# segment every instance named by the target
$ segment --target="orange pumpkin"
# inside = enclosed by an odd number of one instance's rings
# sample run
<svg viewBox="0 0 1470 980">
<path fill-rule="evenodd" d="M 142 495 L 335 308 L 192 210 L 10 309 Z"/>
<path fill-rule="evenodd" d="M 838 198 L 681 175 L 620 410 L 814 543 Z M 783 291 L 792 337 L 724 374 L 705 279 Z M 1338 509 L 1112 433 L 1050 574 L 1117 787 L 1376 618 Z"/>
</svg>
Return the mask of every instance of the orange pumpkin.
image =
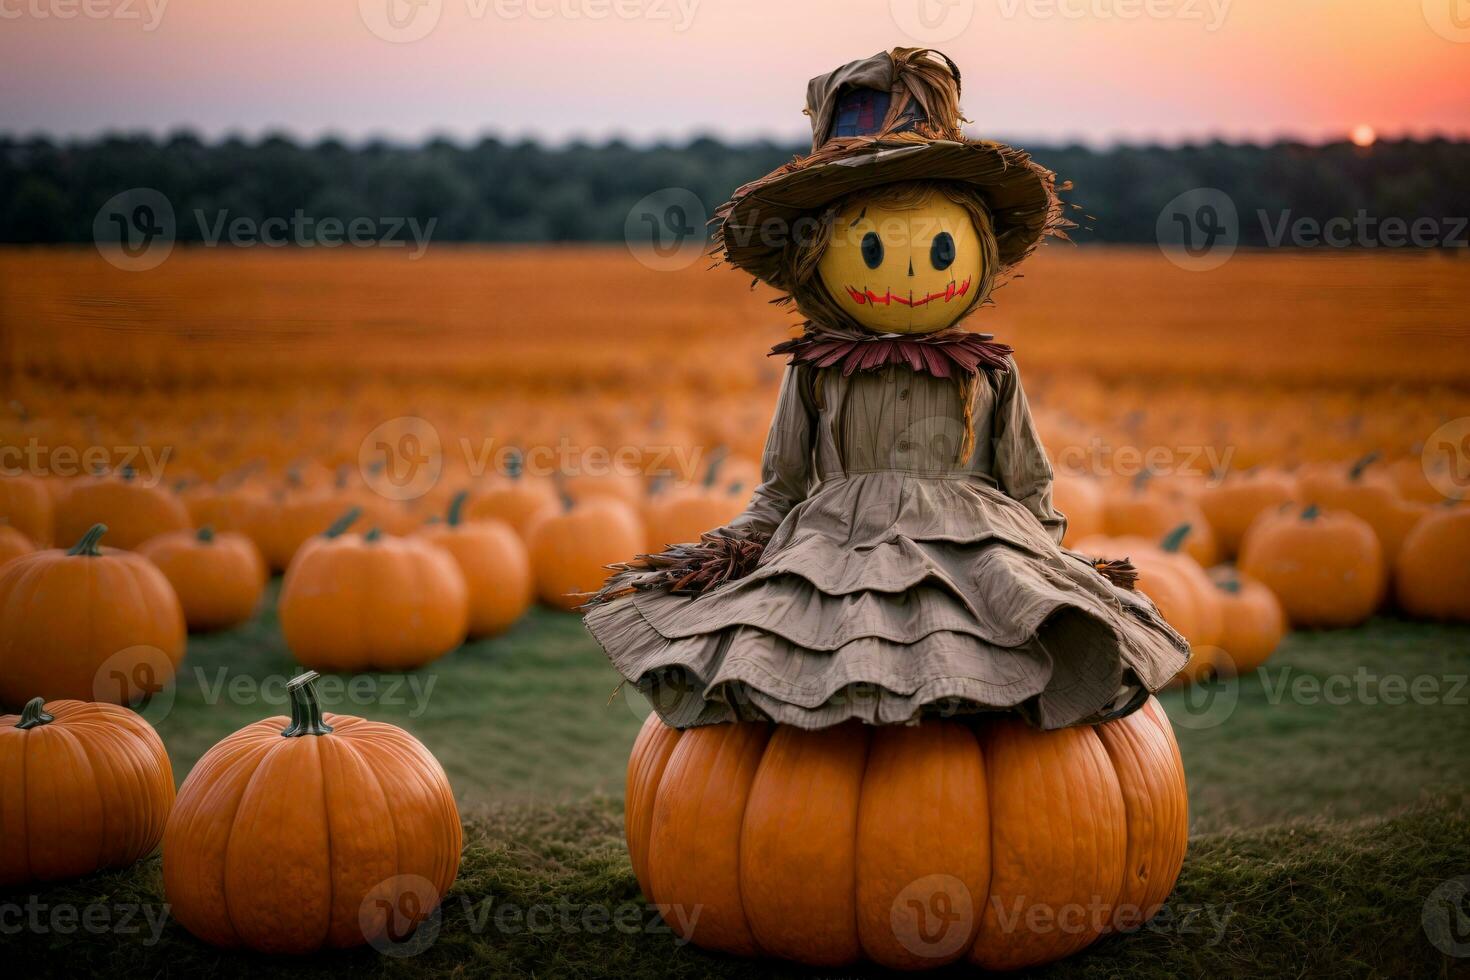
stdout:
<svg viewBox="0 0 1470 980">
<path fill-rule="evenodd" d="M 1223 614 L 1223 630 L 1219 644 L 1227 656 L 1219 658 L 1214 666 L 1217 672 L 1243 674 L 1258 668 L 1276 651 L 1286 631 L 1286 619 L 1279 600 L 1265 585 L 1229 566 L 1220 566 L 1210 571 L 1211 579 L 1218 590 Z"/>
<path fill-rule="evenodd" d="M 1354 514 L 1369 524 L 1378 538 L 1386 568 L 1392 569 L 1404 539 L 1427 511 L 1427 504 L 1404 499 L 1394 482 L 1383 473 L 1369 468 L 1379 458 L 1376 452 L 1362 457 L 1344 471 L 1334 468 L 1311 470 L 1300 478 L 1301 500 L 1327 510 L 1339 510 Z"/>
<path fill-rule="evenodd" d="M 1220 558 L 1231 559 L 1237 555 L 1244 536 L 1252 522 L 1263 512 L 1297 499 L 1296 480 L 1288 473 L 1271 469 L 1254 469 L 1226 474 L 1217 484 L 1205 488 L 1199 496 L 1198 503 L 1215 536 Z"/>
<path fill-rule="evenodd" d="M 492 636 L 504 632 L 524 615 L 535 597 L 529 557 L 525 545 L 508 524 L 494 520 L 465 522 L 461 519 L 468 492 L 461 492 L 452 499 L 445 522 L 427 526 L 422 532 L 425 539 L 447 551 L 455 561 L 464 577 L 468 591 L 469 613 L 468 634 L 473 637 Z"/>
<path fill-rule="evenodd" d="M 552 485 L 543 480 L 524 477 L 519 454 L 513 454 L 507 464 L 507 477 L 472 495 L 465 508 L 465 516 L 472 521 L 497 520 L 507 524 L 524 539 L 531 525 L 545 513 L 556 511 L 557 497 Z"/>
<path fill-rule="evenodd" d="M 1154 487 L 1146 471 L 1123 489 L 1116 489 L 1105 496 L 1104 517 L 1105 533 L 1112 537 L 1135 537 L 1150 541 L 1159 541 L 1180 525 L 1187 524 L 1193 528 L 1184 548 L 1202 566 L 1209 566 L 1217 560 L 1218 553 L 1213 533 L 1198 504 L 1181 492 Z"/>
<path fill-rule="evenodd" d="M 53 691 L 66 698 L 125 703 L 160 690 L 172 679 L 185 650 L 185 622 L 178 598 L 164 574 L 141 555 L 98 547 L 107 527 L 99 524 L 90 529 L 71 550 L 52 549 L 30 553 L 0 566 L 0 702 L 18 704 L 37 690 Z"/>
<path fill-rule="evenodd" d="M 531 526 L 527 539 L 538 596 L 548 605 L 568 611 L 574 610 L 607 579 L 609 564 L 628 560 L 644 550 L 645 531 L 636 513 L 625 504 L 613 498 L 595 496 L 578 504 L 564 496 L 561 511 L 544 515 Z"/>
<path fill-rule="evenodd" d="M 464 576 L 449 553 L 420 538 L 383 536 L 375 528 L 362 535 L 346 532 L 359 513 L 355 508 L 322 534 L 305 542 L 294 557 L 282 583 L 278 607 L 281 628 L 288 648 L 302 665 L 316 669 L 357 671 L 377 669 L 407 670 L 432 662 L 464 642 L 468 621 L 468 592 Z"/>
<path fill-rule="evenodd" d="M 646 516 L 646 544 L 648 551 L 659 551 L 673 544 L 698 541 L 704 532 L 722 527 L 743 511 L 746 497 L 740 493 L 743 486 L 720 481 L 724 460 L 724 455 L 718 455 L 711 461 L 700 487 L 670 490 L 649 503 L 644 512 Z"/>
<path fill-rule="evenodd" d="M 1441 506 L 1433 509 L 1407 537 L 1398 556 L 1395 574 L 1395 583 L 1399 605 L 1411 616 L 1459 622 L 1470 622 L 1470 509 L 1462 506 Z"/>
<path fill-rule="evenodd" d="M 138 552 L 158 566 L 178 594 L 190 630 L 212 630 L 232 627 L 253 618 L 268 578 L 268 570 L 262 557 L 252 541 L 243 534 L 232 532 L 217 533 L 208 525 L 196 532 L 178 531 L 153 538 L 139 546 Z"/>
<path fill-rule="evenodd" d="M 1244 573 L 1260 581 L 1277 596 L 1292 627 L 1329 628 L 1355 626 L 1367 620 L 1382 599 L 1385 577 L 1381 546 L 1370 525 L 1348 512 L 1320 511 L 1315 504 L 1301 510 L 1291 507 L 1261 516 L 1245 536 L 1238 565 Z"/>
<path fill-rule="evenodd" d="M 1013 718 L 988 719 L 974 728 L 950 720 L 874 728 L 855 723 L 814 731 L 756 723 L 721 724 L 676 731 L 650 715 L 635 744 L 628 766 L 625 827 L 631 862 L 645 897 L 665 908 L 701 910 L 696 920 L 670 915 L 670 927 L 701 947 L 744 956 L 771 955 L 830 970 L 867 959 L 895 969 L 929 968 L 963 959 L 990 971 L 1035 967 L 1077 952 L 1109 930 L 1137 928 L 1161 907 L 1182 867 L 1187 835 L 1187 800 L 1182 765 L 1169 722 L 1153 699 L 1142 710 L 1104 725 L 1040 732 Z"/>
<path fill-rule="evenodd" d="M 196 937 L 220 947 L 292 954 L 355 946 L 391 933 L 396 938 L 433 912 L 458 873 L 462 832 L 452 790 L 440 764 L 418 740 L 398 727 L 350 716 L 323 714 L 310 684 L 317 674 L 308 672 L 290 681 L 291 716 L 266 719 L 239 730 L 211 748 L 195 766 L 180 789 L 163 841 L 163 881 L 173 916 Z"/>
<path fill-rule="evenodd" d="M 56 540 L 62 542 L 78 540 L 93 524 L 102 523 L 109 528 L 109 544 L 114 547 L 131 550 L 150 538 L 175 530 L 187 530 L 191 525 L 187 509 L 177 495 L 159 486 L 149 486 L 138 480 L 130 469 L 125 468 L 117 473 L 76 480 L 57 505 L 55 527 Z"/>
<path fill-rule="evenodd" d="M 16 528 L 0 522 L 0 566 L 11 560 L 33 552 L 37 549 L 29 538 Z"/>
<path fill-rule="evenodd" d="M 1105 530 L 1104 507 L 1104 493 L 1097 481 L 1086 477 L 1062 473 L 1057 473 L 1053 481 L 1053 501 L 1056 507 L 1067 518 L 1066 541 L 1074 541 L 1103 534 Z"/>
<path fill-rule="evenodd" d="M 68 700 L 45 702 L 39 696 L 27 702 L 21 714 L 0 715 L 0 887 L 77 877 L 99 870 L 129 866 L 151 852 L 160 841 L 175 794 L 172 770 L 164 745 L 152 727 L 140 715 L 115 705 Z"/>
<path fill-rule="evenodd" d="M 0 476 L 0 518 L 18 530 L 38 547 L 49 547 L 54 539 L 54 506 L 49 485 L 57 485 L 59 481 L 45 481 L 32 476 L 19 474 Z"/>
</svg>

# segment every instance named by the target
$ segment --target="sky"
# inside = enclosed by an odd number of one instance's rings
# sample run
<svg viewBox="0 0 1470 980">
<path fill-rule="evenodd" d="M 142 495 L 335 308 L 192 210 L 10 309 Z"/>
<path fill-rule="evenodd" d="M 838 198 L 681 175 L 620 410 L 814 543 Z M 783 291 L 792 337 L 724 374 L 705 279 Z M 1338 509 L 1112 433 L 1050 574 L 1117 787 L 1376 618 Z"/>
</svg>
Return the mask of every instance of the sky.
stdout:
<svg viewBox="0 0 1470 980">
<path fill-rule="evenodd" d="M 974 133 L 999 138 L 1090 143 L 1341 138 L 1354 127 L 1371 126 L 1379 136 L 1470 135 L 1470 0 L 0 0 L 0 132 L 78 137 L 104 131 L 193 129 L 209 137 L 282 131 L 297 137 L 421 139 L 427 136 L 604 140 L 615 136 L 639 143 L 706 133 L 728 138 L 796 139 L 810 133 L 801 112 L 807 78 L 893 46 L 933 45 L 949 54 L 965 73 L 964 107 Z"/>
</svg>

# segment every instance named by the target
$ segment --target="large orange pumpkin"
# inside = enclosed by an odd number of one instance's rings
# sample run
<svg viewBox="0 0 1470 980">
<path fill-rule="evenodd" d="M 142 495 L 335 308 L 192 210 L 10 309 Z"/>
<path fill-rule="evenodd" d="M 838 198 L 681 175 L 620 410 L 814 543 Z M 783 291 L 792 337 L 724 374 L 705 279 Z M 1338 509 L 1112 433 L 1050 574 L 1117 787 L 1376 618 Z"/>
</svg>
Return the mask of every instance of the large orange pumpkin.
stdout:
<svg viewBox="0 0 1470 980">
<path fill-rule="evenodd" d="M 151 726 L 135 712 L 114 705 L 68 700 L 45 702 L 39 696 L 27 702 L 21 714 L 0 715 L 0 887 L 75 877 L 101 869 L 125 867 L 147 855 L 159 843 L 175 795 L 172 769 L 163 744 Z"/>
<path fill-rule="evenodd" d="M 594 496 L 578 504 L 564 496 L 562 511 L 544 515 L 531 526 L 527 539 L 538 596 L 548 605 L 572 611 L 585 602 L 587 594 L 596 591 L 608 577 L 607 565 L 628 560 L 644 550 L 645 531 L 635 512 L 625 504 L 611 497 Z"/>
<path fill-rule="evenodd" d="M 1440 506 L 1433 509 L 1407 537 L 1398 556 L 1395 579 L 1398 600 L 1403 610 L 1412 616 L 1470 623 L 1470 508 L 1462 506 Z"/>
<path fill-rule="evenodd" d="M 672 929 L 702 947 L 744 956 L 774 956 L 830 970 L 866 959 L 896 970 L 929 968 L 964 959 L 991 971 L 1034 967 L 1075 953 L 1109 930 L 1137 928 L 1161 907 L 1182 867 L 1187 835 L 1187 801 L 1182 763 L 1169 723 L 1155 700 L 1130 716 L 1098 726 L 1040 732 L 1011 717 L 983 721 L 974 728 L 954 721 L 928 721 L 916 726 L 868 727 L 855 722 L 817 731 L 755 723 L 722 724 L 675 731 L 650 715 L 633 749 L 628 768 L 625 827 L 631 862 L 645 897 L 667 909 Z"/>
<path fill-rule="evenodd" d="M 253 617 L 268 578 L 268 568 L 253 542 L 243 534 L 232 532 L 217 533 L 208 525 L 196 532 L 171 532 L 142 543 L 137 551 L 160 568 L 178 594 L 188 627 L 193 630 L 213 630 L 233 627 Z"/>
<path fill-rule="evenodd" d="M 433 912 L 457 875 L 462 829 L 448 778 L 434 756 L 410 734 L 392 725 L 341 715 L 323 714 L 310 684 L 317 674 L 310 671 L 290 681 L 291 718 L 274 717 L 247 726 L 215 745 L 195 766 L 181 788 L 163 839 L 163 883 L 174 917 L 196 937 L 221 947 L 296 954 L 358 945 L 392 933 L 395 938 Z"/>
<path fill-rule="evenodd" d="M 53 543 L 54 509 L 51 491 L 47 488 L 53 481 L 45 481 L 32 476 L 18 474 L 0 476 L 0 518 L 20 531 L 38 547 L 48 547 Z"/>
<path fill-rule="evenodd" d="M 167 489 L 139 481 L 131 470 L 125 468 L 114 475 L 103 475 L 75 480 L 56 507 L 55 534 L 57 542 L 76 541 L 95 523 L 105 523 L 109 529 L 109 544 L 115 548 L 134 549 L 147 539 L 172 531 L 189 529 L 191 525 L 187 509 L 179 497 Z"/>
<path fill-rule="evenodd" d="M 78 700 L 126 703 L 159 690 L 172 679 L 185 650 L 185 622 L 179 601 L 166 577 L 147 559 L 134 553 L 98 548 L 106 527 L 99 524 L 90 529 L 71 550 L 51 549 L 25 555 L 0 566 L 0 703 L 19 704 L 40 689 Z"/>
<path fill-rule="evenodd" d="M 1367 620 L 1382 599 L 1385 575 L 1380 543 L 1371 526 L 1351 513 L 1319 510 L 1314 504 L 1301 510 L 1291 507 L 1261 515 L 1248 531 L 1241 550 L 1239 566 L 1244 573 L 1260 581 L 1278 597 L 1292 627 L 1328 628 L 1356 626 Z"/>
<path fill-rule="evenodd" d="M 278 606 L 281 629 L 288 648 L 303 666 L 328 670 L 414 669 L 437 659 L 464 642 L 468 621 L 468 593 L 464 576 L 448 552 L 418 537 L 386 537 L 373 528 L 363 535 L 346 532 L 359 513 L 353 509 L 323 534 L 306 541 L 293 559 L 282 584 Z"/>
<path fill-rule="evenodd" d="M 524 615 L 534 598 L 534 588 L 528 553 L 522 540 L 508 524 L 497 520 L 462 521 L 463 510 L 468 494 L 462 491 L 451 500 L 445 521 L 427 526 L 422 533 L 427 540 L 447 551 L 457 564 L 466 581 L 469 605 L 468 635 L 475 637 L 495 635 L 505 631 Z"/>
</svg>

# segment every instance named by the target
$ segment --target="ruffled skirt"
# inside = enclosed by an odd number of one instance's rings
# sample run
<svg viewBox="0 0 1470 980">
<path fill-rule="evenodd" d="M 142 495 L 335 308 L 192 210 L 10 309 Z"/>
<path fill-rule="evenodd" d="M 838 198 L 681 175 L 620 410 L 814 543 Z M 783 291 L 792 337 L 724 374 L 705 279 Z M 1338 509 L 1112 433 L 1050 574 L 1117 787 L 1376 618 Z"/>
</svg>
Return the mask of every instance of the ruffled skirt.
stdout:
<svg viewBox="0 0 1470 980">
<path fill-rule="evenodd" d="M 827 480 L 789 513 L 770 540 L 754 573 L 695 598 L 643 590 L 590 608 L 585 623 L 617 668 L 674 728 L 760 718 L 811 730 L 855 718 L 878 725 L 989 711 L 1015 711 L 1043 729 L 1090 724 L 1130 710 L 1167 682 L 1188 660 L 1188 646 L 1143 594 L 1114 586 L 1081 557 L 1060 549 L 1030 512 L 1002 492 L 969 477 L 924 477 L 886 470 Z"/>
</svg>

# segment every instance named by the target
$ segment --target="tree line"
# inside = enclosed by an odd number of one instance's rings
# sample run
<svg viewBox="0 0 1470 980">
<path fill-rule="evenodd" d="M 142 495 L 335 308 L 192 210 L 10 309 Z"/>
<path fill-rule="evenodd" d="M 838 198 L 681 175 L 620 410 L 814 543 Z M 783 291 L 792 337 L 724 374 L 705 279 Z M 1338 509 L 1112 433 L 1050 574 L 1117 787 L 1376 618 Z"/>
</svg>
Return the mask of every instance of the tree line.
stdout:
<svg viewBox="0 0 1470 980">
<path fill-rule="evenodd" d="M 0 136 L 0 243 L 80 243 L 92 241 L 99 209 L 119 192 L 149 187 L 165 197 L 178 217 L 176 238 L 185 242 L 202 240 L 222 219 L 261 222 L 304 216 L 313 221 L 393 218 L 431 228 L 435 242 L 589 242 L 624 241 L 631 211 L 647 195 L 668 188 L 686 188 L 709 212 L 741 184 L 791 159 L 802 148 L 770 142 L 729 143 L 703 137 L 678 144 L 635 146 L 619 141 L 552 146 L 487 138 L 465 145 L 441 138 L 414 146 L 375 141 L 353 146 L 331 138 L 305 143 L 279 136 L 207 142 L 185 131 L 164 138 L 121 134 L 71 141 Z M 1356 221 L 1350 244 L 1375 245 L 1362 221 L 1438 221 L 1436 245 L 1455 246 L 1455 220 L 1470 214 L 1470 141 L 1381 141 L 1366 150 L 1348 143 L 1248 145 L 1217 142 L 1179 147 L 1125 146 L 1099 150 L 1077 145 L 1030 147 L 1035 158 L 1075 185 L 1067 194 L 1080 242 L 1155 243 L 1166 204 L 1200 187 L 1222 191 L 1238 212 L 1240 245 L 1278 245 L 1301 222 Z"/>
</svg>

